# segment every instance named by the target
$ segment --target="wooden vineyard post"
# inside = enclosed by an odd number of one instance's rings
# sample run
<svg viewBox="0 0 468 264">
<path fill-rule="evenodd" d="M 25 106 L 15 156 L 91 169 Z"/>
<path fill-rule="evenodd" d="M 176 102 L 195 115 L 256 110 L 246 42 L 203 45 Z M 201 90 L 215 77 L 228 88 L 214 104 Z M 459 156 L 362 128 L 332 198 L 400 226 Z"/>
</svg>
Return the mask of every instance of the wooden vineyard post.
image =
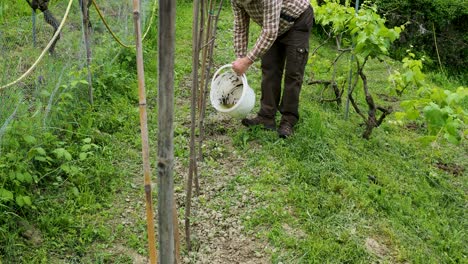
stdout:
<svg viewBox="0 0 468 264">
<path fill-rule="evenodd" d="M 208 16 L 205 35 L 202 35 L 201 38 L 205 37 L 205 42 L 202 47 L 200 47 L 202 55 L 201 68 L 202 68 L 201 72 L 200 85 L 199 92 L 200 94 L 198 102 L 199 112 L 199 133 L 200 131 L 199 140 L 199 159 L 203 160 L 202 150 L 203 136 L 204 131 L 203 128 L 205 105 L 205 100 L 204 92 L 205 84 L 208 73 L 208 69 L 206 68 L 207 64 L 207 57 L 208 53 L 207 51 L 209 46 L 212 30 L 211 31 L 212 16 L 213 0 L 209 0 L 208 7 L 209 11 L 208 12 Z M 205 13 L 204 9 L 202 12 Z M 211 61 L 211 58 L 208 59 Z"/>
<path fill-rule="evenodd" d="M 174 0 L 160 0 L 159 4 L 158 49 L 158 114 L 158 159 L 157 163 L 158 173 L 158 219 L 159 241 L 159 263 L 171 264 L 176 262 L 176 248 L 174 238 L 174 194 L 173 171 L 174 154 L 173 137 L 174 101 L 174 63 L 175 41 L 175 28 L 176 4 Z"/>
<path fill-rule="evenodd" d="M 199 47 L 199 21 L 198 23 L 200 10 L 199 8 L 200 0 L 194 0 L 193 8 L 193 12 L 192 45 L 193 54 L 192 61 L 192 84 L 191 111 L 191 123 L 190 146 L 190 159 L 189 172 L 187 180 L 186 191 L 186 196 L 185 223 L 185 227 L 186 243 L 188 251 L 191 251 L 190 221 L 191 207 L 192 190 L 193 180 L 193 176 L 196 172 L 196 161 L 195 138 L 196 116 L 197 95 L 198 89 L 198 81 Z"/>
<path fill-rule="evenodd" d="M 86 45 L 87 71 L 88 90 L 89 100 L 90 104 L 93 105 L 93 94 L 92 79 L 90 66 L 92 58 L 90 43 L 90 31 L 89 24 L 90 26 L 89 17 L 89 4 L 91 0 L 81 0 L 79 1 L 82 14 L 82 24 L 84 33 L 85 47 Z"/>
<path fill-rule="evenodd" d="M 135 32 L 136 48 L 137 70 L 138 77 L 139 99 L 140 124 L 141 128 L 143 164 L 144 174 L 144 185 L 146 205 L 146 212 L 147 228 L 149 248 L 150 258 L 150 263 L 153 264 L 157 263 L 157 258 L 155 237 L 154 220 L 151 185 L 151 173 L 149 157 L 149 141 L 147 120 L 146 101 L 146 97 L 144 75 L 143 55 L 141 31 L 140 12 L 139 0 L 133 0 L 133 12 Z"/>
</svg>

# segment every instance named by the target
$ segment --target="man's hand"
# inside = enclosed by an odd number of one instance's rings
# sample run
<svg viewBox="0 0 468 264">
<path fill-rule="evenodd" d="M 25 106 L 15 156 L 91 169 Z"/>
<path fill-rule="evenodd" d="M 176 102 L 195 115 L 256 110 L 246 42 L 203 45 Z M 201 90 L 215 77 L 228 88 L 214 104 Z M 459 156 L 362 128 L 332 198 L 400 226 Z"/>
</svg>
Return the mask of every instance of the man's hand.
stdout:
<svg viewBox="0 0 468 264">
<path fill-rule="evenodd" d="M 239 75 L 240 75 L 244 74 L 253 63 L 254 62 L 247 57 L 242 57 L 244 58 L 239 58 L 235 60 L 232 64 L 232 69 Z"/>
</svg>

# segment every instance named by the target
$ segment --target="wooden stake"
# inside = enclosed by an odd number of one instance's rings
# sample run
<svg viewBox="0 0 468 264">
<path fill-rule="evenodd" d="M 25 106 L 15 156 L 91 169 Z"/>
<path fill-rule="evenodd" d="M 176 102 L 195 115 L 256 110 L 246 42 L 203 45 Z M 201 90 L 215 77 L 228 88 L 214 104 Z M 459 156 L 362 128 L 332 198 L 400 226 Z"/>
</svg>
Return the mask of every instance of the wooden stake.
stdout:
<svg viewBox="0 0 468 264">
<path fill-rule="evenodd" d="M 87 73 L 88 89 L 89 101 L 92 106 L 94 101 L 93 97 L 93 93 L 92 78 L 90 66 L 92 58 L 91 50 L 90 45 L 89 14 L 89 5 L 91 0 L 81 0 L 80 2 L 82 13 L 83 19 L 82 23 L 83 23 L 84 36 L 85 40 L 86 51 L 87 61 Z"/>
<path fill-rule="evenodd" d="M 196 162 L 195 139 L 196 115 L 197 98 L 198 86 L 198 80 L 199 58 L 199 26 L 200 0 L 194 0 L 193 9 L 193 15 L 192 48 L 193 52 L 192 63 L 193 67 L 192 72 L 192 81 L 191 114 L 191 124 L 190 147 L 190 163 L 188 176 L 187 180 L 186 191 L 186 199 L 185 222 L 185 227 L 186 243 L 188 251 L 191 251 L 190 228 L 191 200 L 192 196 L 192 192 L 193 176 L 196 171 Z"/>
<path fill-rule="evenodd" d="M 133 9 L 136 45 L 136 52 L 139 94 L 139 104 L 140 120 L 142 143 L 143 169 L 144 169 L 144 185 L 146 201 L 146 214 L 150 259 L 150 264 L 157 263 L 157 258 L 155 236 L 154 220 L 152 200 L 151 181 L 151 173 L 149 157 L 149 141 L 147 120 L 146 101 L 146 97 L 144 75 L 143 53 L 142 46 L 140 12 L 139 0 L 133 0 Z"/>
<path fill-rule="evenodd" d="M 159 233 L 159 263 L 170 264 L 175 263 L 174 226 L 174 196 L 173 169 L 174 157 L 173 130 L 174 108 L 174 63 L 175 41 L 175 30 L 176 4 L 174 0 L 160 0 L 159 11 L 158 54 L 158 74 L 159 78 L 158 91 L 158 169 L 158 215 L 159 223 L 158 227 Z"/>
<path fill-rule="evenodd" d="M 200 84 L 199 90 L 201 95 L 203 94 L 206 71 L 207 56 L 207 52 L 211 35 L 211 28 L 212 16 L 211 14 L 213 6 L 213 0 L 209 0 L 208 8 L 209 8 L 208 14 L 208 18 L 204 37 L 205 37 L 205 41 L 202 47 L 200 47 L 200 48 L 202 52 L 201 69 L 202 69 L 201 73 Z M 203 97 L 204 96 L 200 96 L 198 102 L 198 108 L 202 110 L 202 103 Z M 204 13 L 203 10 L 202 13 Z"/>
<path fill-rule="evenodd" d="M 173 211 L 173 215 L 174 231 L 174 235 L 175 252 L 174 260 L 175 258 L 175 263 L 181 263 L 180 258 L 180 240 L 179 236 L 178 219 L 177 209 L 175 199 L 173 205 L 174 206 Z"/>
<path fill-rule="evenodd" d="M 198 100 L 199 116 L 199 132 L 200 130 L 199 139 L 199 154 L 198 158 L 203 161 L 202 150 L 201 152 L 202 147 L 203 137 L 202 132 L 203 134 L 203 119 L 205 104 L 204 95 L 206 79 L 207 79 L 209 74 L 207 71 L 207 59 L 211 61 L 211 58 L 207 58 L 208 54 L 209 47 L 214 43 L 210 43 L 212 32 L 211 26 L 212 24 L 212 14 L 211 16 L 213 5 L 213 0 L 209 0 L 208 9 L 209 9 L 208 14 L 207 24 L 205 32 L 205 41 L 202 47 L 200 47 L 202 51 L 201 74 L 199 92 L 200 95 Z M 197 194 L 199 193 L 198 174 L 197 176 L 195 182 Z"/>
</svg>

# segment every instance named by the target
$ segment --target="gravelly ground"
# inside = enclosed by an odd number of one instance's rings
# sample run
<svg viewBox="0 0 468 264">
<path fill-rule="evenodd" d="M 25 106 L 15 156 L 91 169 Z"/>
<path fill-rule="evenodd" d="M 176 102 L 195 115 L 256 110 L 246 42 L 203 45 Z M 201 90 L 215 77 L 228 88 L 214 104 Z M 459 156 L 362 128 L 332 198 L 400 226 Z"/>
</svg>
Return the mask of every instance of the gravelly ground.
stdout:
<svg viewBox="0 0 468 264">
<path fill-rule="evenodd" d="M 192 207 L 192 223 L 191 232 L 193 249 L 191 253 L 182 257 L 182 263 L 270 263 L 267 244 L 256 238 L 253 233 L 244 230 L 241 218 L 246 216 L 254 207 L 259 205 L 255 202 L 255 198 L 247 186 L 238 184 L 230 184 L 231 180 L 241 173 L 250 173 L 240 170 L 246 170 L 245 161 L 241 154 L 237 153 L 232 146 L 232 141 L 229 137 L 215 131 L 210 131 L 210 122 L 228 126 L 230 121 L 224 117 L 216 116 L 217 120 L 207 120 L 207 139 L 214 141 L 224 148 L 222 157 L 217 157 L 215 166 L 200 162 L 200 195 L 193 198 Z M 185 206 L 185 190 L 180 190 L 176 195 L 178 206 Z M 176 161 L 175 172 L 180 175 L 186 175 L 187 168 L 184 168 Z M 209 155 L 210 149 L 206 149 L 204 155 Z M 181 235 L 181 242 L 184 243 L 185 237 Z M 184 219 L 178 219 L 181 223 Z M 227 191 L 228 185 L 231 190 Z"/>
</svg>

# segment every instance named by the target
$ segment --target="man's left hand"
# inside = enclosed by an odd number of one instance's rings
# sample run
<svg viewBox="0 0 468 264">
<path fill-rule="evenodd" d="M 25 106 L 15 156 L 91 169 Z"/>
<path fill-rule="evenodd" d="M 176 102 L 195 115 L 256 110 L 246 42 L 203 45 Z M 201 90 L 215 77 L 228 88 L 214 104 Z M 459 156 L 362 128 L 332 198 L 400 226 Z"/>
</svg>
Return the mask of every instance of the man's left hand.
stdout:
<svg viewBox="0 0 468 264">
<path fill-rule="evenodd" d="M 253 63 L 254 62 L 247 57 L 242 57 L 244 58 L 239 58 L 235 60 L 232 64 L 232 69 L 239 75 L 240 75 L 244 74 Z"/>
</svg>

